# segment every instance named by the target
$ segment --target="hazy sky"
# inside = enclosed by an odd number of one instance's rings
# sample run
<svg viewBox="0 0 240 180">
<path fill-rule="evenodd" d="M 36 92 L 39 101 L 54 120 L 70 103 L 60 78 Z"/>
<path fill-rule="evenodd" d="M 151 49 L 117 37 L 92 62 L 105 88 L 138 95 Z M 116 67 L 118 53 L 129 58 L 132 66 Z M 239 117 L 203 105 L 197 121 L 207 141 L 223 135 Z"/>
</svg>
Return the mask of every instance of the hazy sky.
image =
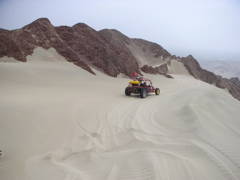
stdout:
<svg viewBox="0 0 240 180">
<path fill-rule="evenodd" d="M 206 58 L 211 59 L 219 59 L 240 60 L 240 0 L 0 0 L 0 28 L 11 30 L 20 28 L 41 17 L 47 17 L 54 26 L 66 25 L 71 26 L 79 22 L 85 23 L 96 30 L 100 30 L 105 28 L 112 29 L 116 29 L 131 38 L 141 38 L 159 44 L 172 54 L 179 56 L 186 56 L 191 54 L 199 60 Z"/>
</svg>

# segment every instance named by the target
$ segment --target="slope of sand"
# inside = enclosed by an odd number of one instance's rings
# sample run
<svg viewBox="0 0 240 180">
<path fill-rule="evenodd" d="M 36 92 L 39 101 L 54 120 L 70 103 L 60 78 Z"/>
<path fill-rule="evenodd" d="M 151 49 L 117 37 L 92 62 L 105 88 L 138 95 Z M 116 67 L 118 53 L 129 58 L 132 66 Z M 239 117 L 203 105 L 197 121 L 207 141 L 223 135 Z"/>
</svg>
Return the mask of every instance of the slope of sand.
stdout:
<svg viewBox="0 0 240 180">
<path fill-rule="evenodd" d="M 182 63 L 175 60 L 171 60 L 170 63 L 172 65 L 168 65 L 169 73 L 175 75 L 173 74 L 178 75 L 183 75 L 188 76 L 192 77 L 191 76 L 186 68 Z"/>
<path fill-rule="evenodd" d="M 87 179 L 102 180 L 127 179 L 167 179 L 171 180 L 188 179 L 219 179 L 240 179 L 240 103 L 223 90 L 184 75 L 173 75 L 175 79 L 167 79 L 161 76 L 148 75 L 156 87 L 161 88 L 161 93 L 158 97 L 154 94 L 149 95 L 146 99 L 142 99 L 135 95 L 128 97 L 124 95 L 124 90 L 128 82 L 127 78 L 114 78 L 108 77 L 98 72 L 96 77 L 67 62 L 57 62 L 47 63 L 34 60 L 30 63 L 0 63 L 0 148 L 3 152 L 0 158 L 0 179 L 9 180 L 74 180 Z"/>
<path fill-rule="evenodd" d="M 131 41 L 129 45 L 126 45 L 129 49 L 136 59 L 140 68 L 144 66 L 145 65 L 147 65 L 155 67 L 159 66 L 165 63 L 169 60 L 169 58 L 165 58 L 165 61 L 163 56 L 158 57 L 154 57 L 156 56 L 156 53 L 151 52 L 153 51 L 143 50 L 143 48 L 140 44 L 136 45 L 136 44 L 132 42 Z"/>
</svg>

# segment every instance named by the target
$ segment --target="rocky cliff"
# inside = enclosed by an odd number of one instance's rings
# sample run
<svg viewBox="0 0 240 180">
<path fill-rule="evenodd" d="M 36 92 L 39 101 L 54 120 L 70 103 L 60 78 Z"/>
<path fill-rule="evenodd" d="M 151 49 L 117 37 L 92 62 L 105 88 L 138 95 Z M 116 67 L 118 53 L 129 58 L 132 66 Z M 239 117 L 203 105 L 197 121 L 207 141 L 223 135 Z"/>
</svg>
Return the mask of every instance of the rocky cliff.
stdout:
<svg viewBox="0 0 240 180">
<path fill-rule="evenodd" d="M 161 46 L 157 44 L 142 39 L 130 38 L 116 30 L 105 29 L 100 31 L 96 31 L 85 24 L 79 23 L 71 27 L 65 26 L 54 27 L 47 18 L 41 18 L 23 27 L 23 28 L 11 31 L 0 29 L 0 58 L 5 56 L 14 58 L 15 60 L 26 62 L 27 60 L 27 56 L 32 54 L 35 48 L 40 47 L 46 49 L 53 48 L 68 61 L 73 63 L 91 73 L 94 74 L 93 68 L 100 70 L 110 76 L 115 77 L 121 73 L 130 76 L 135 72 L 141 74 L 141 71 L 147 73 L 164 75 L 169 78 L 173 78 L 169 74 L 172 62 L 175 61 L 182 64 L 192 76 L 198 79 L 221 88 L 227 88 L 232 95 L 237 99 L 240 100 L 240 82 L 238 78 L 227 79 L 217 76 L 213 73 L 206 70 L 202 69 L 196 59 L 190 55 L 182 58 L 178 57 L 172 55 Z"/>
</svg>

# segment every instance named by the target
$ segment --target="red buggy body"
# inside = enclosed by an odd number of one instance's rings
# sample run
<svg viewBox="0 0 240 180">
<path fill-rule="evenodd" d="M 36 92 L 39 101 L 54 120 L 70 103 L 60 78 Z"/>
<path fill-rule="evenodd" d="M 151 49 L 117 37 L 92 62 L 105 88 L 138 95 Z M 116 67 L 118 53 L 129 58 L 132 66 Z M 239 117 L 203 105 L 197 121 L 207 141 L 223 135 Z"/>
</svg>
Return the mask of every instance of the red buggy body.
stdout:
<svg viewBox="0 0 240 180">
<path fill-rule="evenodd" d="M 125 95 L 129 96 L 133 93 L 136 94 L 140 94 L 141 98 L 145 98 L 146 97 L 148 93 L 156 93 L 154 94 L 159 95 L 160 93 L 160 89 L 158 88 L 154 88 L 152 85 L 152 81 L 147 78 L 140 77 L 136 76 L 134 76 L 130 81 L 128 86 L 125 89 Z"/>
</svg>

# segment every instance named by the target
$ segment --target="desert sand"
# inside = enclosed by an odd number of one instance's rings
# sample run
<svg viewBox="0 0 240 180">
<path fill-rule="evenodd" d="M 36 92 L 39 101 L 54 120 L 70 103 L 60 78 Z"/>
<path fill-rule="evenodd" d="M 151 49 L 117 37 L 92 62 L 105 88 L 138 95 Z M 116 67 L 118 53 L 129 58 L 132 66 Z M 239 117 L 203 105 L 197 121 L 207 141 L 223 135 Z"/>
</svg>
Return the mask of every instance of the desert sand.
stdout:
<svg viewBox="0 0 240 180">
<path fill-rule="evenodd" d="M 153 93 L 143 100 L 137 95 L 125 96 L 124 90 L 130 80 L 122 75 L 117 78 L 109 77 L 96 70 L 97 75 L 93 75 L 72 64 L 61 59 L 53 49 L 48 57 L 40 55 L 47 54 L 40 49 L 33 55 L 28 57 L 28 63 L 21 63 L 5 62 L 6 58 L 0 64 L 0 148 L 2 152 L 0 159 L 0 180 L 90 180 L 141 179 L 186 180 L 190 179 L 199 180 L 213 180 L 240 179 L 240 103 L 225 91 L 195 79 L 188 75 L 182 66 L 176 63 L 170 70 L 174 79 L 168 79 L 159 75 L 144 75 L 153 81 L 153 86 L 161 88 L 161 93 L 158 97 Z"/>
</svg>

